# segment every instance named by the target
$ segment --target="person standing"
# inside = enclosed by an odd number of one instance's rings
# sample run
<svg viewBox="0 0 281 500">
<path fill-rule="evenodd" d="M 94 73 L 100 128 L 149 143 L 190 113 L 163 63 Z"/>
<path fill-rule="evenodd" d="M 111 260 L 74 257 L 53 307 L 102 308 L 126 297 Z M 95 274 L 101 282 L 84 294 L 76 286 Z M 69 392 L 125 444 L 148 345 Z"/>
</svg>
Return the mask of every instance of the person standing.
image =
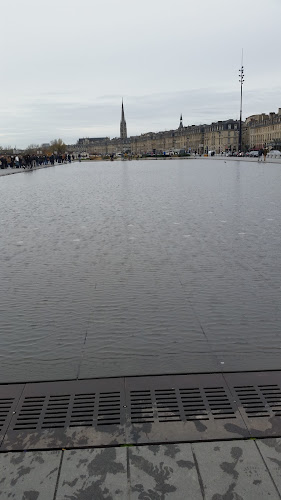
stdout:
<svg viewBox="0 0 281 500">
<path fill-rule="evenodd" d="M 258 154 L 258 161 L 262 161 L 263 149 L 259 149 Z"/>
<path fill-rule="evenodd" d="M 14 160 L 15 168 L 19 168 L 20 164 L 19 163 L 19 158 L 17 155 Z"/>
<path fill-rule="evenodd" d="M 267 152 L 268 152 L 267 148 L 264 148 L 263 152 L 264 160 L 265 162 L 266 160 Z"/>
</svg>

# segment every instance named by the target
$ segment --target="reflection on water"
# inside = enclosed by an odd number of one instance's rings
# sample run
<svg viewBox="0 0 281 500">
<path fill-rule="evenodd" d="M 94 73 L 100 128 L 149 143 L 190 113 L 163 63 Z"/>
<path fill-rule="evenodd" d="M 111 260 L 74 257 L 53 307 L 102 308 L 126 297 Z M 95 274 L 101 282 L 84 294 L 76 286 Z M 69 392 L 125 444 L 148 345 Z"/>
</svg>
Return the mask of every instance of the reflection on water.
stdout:
<svg viewBox="0 0 281 500">
<path fill-rule="evenodd" d="M 281 172 L 280 165 L 221 161 L 191 160 L 88 163 L 68 165 L 0 178 L 0 328 L 1 382 L 80 378 L 143 374 L 268 369 L 280 369 L 281 329 L 280 291 L 281 287 L 281 263 L 280 240 L 281 210 L 280 190 Z"/>
</svg>

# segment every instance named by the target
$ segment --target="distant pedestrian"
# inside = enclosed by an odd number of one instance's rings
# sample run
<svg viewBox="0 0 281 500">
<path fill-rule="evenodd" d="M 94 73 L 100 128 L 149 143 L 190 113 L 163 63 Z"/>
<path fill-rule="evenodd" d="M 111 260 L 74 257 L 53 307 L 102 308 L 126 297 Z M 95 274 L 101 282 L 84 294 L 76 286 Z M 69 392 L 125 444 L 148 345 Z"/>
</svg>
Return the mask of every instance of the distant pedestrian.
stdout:
<svg viewBox="0 0 281 500">
<path fill-rule="evenodd" d="M 258 154 L 258 161 L 262 161 L 263 149 L 259 149 Z"/>
<path fill-rule="evenodd" d="M 264 160 L 265 162 L 266 160 L 267 152 L 268 152 L 267 148 L 264 148 L 263 152 Z"/>
</svg>

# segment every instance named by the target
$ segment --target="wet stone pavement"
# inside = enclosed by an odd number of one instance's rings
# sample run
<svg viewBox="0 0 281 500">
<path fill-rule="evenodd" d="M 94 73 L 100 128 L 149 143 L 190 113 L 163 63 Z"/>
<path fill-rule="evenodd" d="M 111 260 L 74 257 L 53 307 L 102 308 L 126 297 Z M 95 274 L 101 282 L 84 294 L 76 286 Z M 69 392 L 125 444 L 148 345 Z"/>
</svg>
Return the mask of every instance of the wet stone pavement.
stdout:
<svg viewBox="0 0 281 500">
<path fill-rule="evenodd" d="M 184 373 L 225 373 L 231 387 L 245 385 L 245 379 L 238 380 L 228 372 L 280 370 L 281 282 L 280 224 L 281 220 L 280 192 L 281 170 L 278 164 L 260 164 L 256 162 L 203 160 L 123 162 L 75 165 L 42 169 L 27 175 L 2 177 L 0 185 L 0 231 L 1 277 L 0 304 L 1 384 L 114 377 Z M 261 439 L 237 439 L 237 433 L 227 442 L 222 434 L 211 437 L 216 441 L 173 444 L 146 444 L 148 433 L 134 447 L 126 434 L 123 442 L 90 442 L 91 427 L 81 427 L 84 448 L 70 449 L 75 445 L 57 441 L 46 451 L 46 441 L 28 451 L 16 438 L 12 451 L 0 453 L 0 500 L 109 500 L 113 499 L 166 500 L 248 500 L 281 499 L 281 438 L 265 438 L 268 423 L 258 415 L 249 433 Z M 259 395 L 267 405 L 264 411 L 269 413 L 270 432 L 280 435 L 274 426 L 280 415 L 270 406 L 280 389 L 278 380 L 258 387 Z M 177 424 L 171 421 L 172 442 L 182 439 L 175 432 Z M 11 405 L 6 421 L 13 423 L 17 418 Z M 42 394 L 25 394 L 27 399 L 35 395 L 37 404 Z M 3 394 L 3 408 L 12 394 Z M 255 388 L 248 380 L 250 399 Z M 187 441 L 198 440 L 193 430 Z M 245 423 L 246 408 L 240 416 Z"/>
<path fill-rule="evenodd" d="M 281 171 L 279 163 L 260 164 L 256 162 L 191 159 L 192 160 L 78 163 L 2 177 L 0 184 L 0 277 L 0 344 L 1 350 L 0 383 L 11 383 L 176 373 L 205 373 L 280 369 L 281 281 L 280 225 L 281 221 L 280 183 Z"/>
<path fill-rule="evenodd" d="M 0 454 L 0 499 L 33 500 L 171 500 L 276 500 L 281 498 L 281 438 L 272 439 L 184 444 L 155 445 L 151 446 L 132 446 L 52 451 L 18 452 Z"/>
</svg>

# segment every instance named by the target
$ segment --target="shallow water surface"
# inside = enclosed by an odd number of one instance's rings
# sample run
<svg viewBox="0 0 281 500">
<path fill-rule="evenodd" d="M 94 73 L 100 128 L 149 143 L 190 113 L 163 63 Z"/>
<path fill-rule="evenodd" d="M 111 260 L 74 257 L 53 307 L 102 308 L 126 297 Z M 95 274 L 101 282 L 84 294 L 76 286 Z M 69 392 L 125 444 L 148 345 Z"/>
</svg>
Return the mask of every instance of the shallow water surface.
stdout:
<svg viewBox="0 0 281 500">
<path fill-rule="evenodd" d="M 85 163 L 59 166 L 0 178 L 0 382 L 31 381 L 148 374 L 280 369 L 281 335 L 281 253 L 280 249 L 281 205 L 281 165 L 214 160 L 208 159 Z"/>
</svg>

